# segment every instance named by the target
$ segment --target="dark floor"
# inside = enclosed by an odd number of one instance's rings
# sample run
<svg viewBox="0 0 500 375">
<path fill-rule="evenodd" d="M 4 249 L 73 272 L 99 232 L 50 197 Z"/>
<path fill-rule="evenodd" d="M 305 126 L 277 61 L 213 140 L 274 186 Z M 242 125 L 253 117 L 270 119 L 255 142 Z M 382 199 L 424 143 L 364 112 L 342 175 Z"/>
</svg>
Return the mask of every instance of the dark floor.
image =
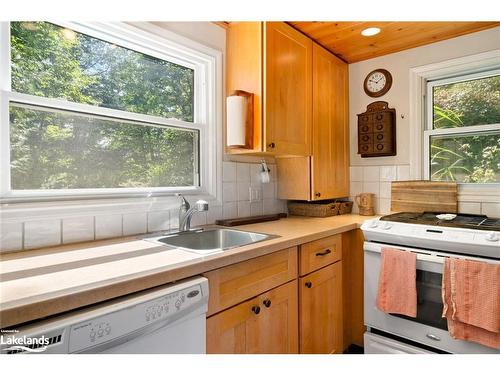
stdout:
<svg viewBox="0 0 500 375">
<path fill-rule="evenodd" d="M 344 354 L 364 354 L 364 348 L 353 344 L 351 344 L 344 352 Z"/>
</svg>

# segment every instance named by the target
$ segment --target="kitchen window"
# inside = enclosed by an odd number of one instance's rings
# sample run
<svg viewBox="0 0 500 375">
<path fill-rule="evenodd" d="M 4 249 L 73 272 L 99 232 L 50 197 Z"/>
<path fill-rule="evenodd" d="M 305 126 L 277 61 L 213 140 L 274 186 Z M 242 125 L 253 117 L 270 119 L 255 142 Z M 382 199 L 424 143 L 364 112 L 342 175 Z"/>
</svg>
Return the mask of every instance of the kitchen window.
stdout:
<svg viewBox="0 0 500 375">
<path fill-rule="evenodd" d="M 13 22 L 2 24 L 0 39 L 2 45 L 0 74 L 1 94 L 2 199 L 70 196 L 158 195 L 176 192 L 213 193 L 215 153 L 208 149 L 216 140 L 215 109 L 215 58 L 130 25 L 118 23 L 80 23 Z"/>
<path fill-rule="evenodd" d="M 500 70 L 491 70 L 478 73 L 470 74 L 443 79 L 431 80 L 427 82 L 427 121 L 424 133 L 424 168 L 425 176 L 433 181 L 455 181 L 459 183 L 478 184 L 500 183 Z"/>
</svg>

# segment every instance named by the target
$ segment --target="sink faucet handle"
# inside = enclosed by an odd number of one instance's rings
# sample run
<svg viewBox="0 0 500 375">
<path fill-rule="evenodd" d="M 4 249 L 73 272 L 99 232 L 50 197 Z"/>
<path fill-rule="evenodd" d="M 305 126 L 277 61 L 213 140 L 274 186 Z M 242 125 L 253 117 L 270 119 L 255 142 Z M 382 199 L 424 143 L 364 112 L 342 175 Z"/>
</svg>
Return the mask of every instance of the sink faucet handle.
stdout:
<svg viewBox="0 0 500 375">
<path fill-rule="evenodd" d="M 184 208 L 186 210 L 190 208 L 190 204 L 189 203 L 184 196 L 180 193 L 175 193 L 175 195 L 181 198 L 181 208 Z"/>
</svg>

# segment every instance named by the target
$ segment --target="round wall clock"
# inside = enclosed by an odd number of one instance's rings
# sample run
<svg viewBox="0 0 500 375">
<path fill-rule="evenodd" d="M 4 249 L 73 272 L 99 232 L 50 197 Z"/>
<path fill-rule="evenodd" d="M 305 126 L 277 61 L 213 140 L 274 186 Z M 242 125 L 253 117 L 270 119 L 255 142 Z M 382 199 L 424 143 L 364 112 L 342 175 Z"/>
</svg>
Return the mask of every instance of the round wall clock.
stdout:
<svg viewBox="0 0 500 375">
<path fill-rule="evenodd" d="M 364 81 L 364 89 L 365 93 L 371 97 L 379 97 L 383 95 L 388 92 L 391 87 L 392 83 L 392 77 L 389 71 L 382 69 L 376 69 L 368 74 Z"/>
</svg>

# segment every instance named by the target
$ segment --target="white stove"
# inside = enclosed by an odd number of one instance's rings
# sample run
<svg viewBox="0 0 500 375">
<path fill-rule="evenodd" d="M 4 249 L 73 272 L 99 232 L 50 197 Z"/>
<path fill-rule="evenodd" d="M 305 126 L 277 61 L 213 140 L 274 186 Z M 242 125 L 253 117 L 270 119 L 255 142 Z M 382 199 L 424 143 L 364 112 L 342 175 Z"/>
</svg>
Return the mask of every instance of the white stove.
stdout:
<svg viewBox="0 0 500 375">
<path fill-rule="evenodd" d="M 438 219 L 436 213 L 414 213 L 404 212 L 385 216 L 379 219 L 366 221 L 361 227 L 365 236 L 364 249 L 364 307 L 364 318 L 368 331 L 365 335 L 365 353 L 426 353 L 430 352 L 461 353 L 493 353 L 500 354 L 500 350 L 487 347 L 468 341 L 454 340 L 447 331 L 447 322 L 442 316 L 442 308 L 441 286 L 444 258 L 449 257 L 465 258 L 496 264 L 500 263 L 500 219 L 489 218 L 483 215 L 475 215 L 459 214 L 449 220 Z M 380 256 L 384 246 L 414 252 L 417 256 L 417 318 L 411 318 L 401 315 L 384 313 L 376 308 L 376 298 L 381 261 Z"/>
<path fill-rule="evenodd" d="M 361 227 L 366 241 L 390 244 L 397 244 L 405 246 L 434 250 L 440 250 L 458 254 L 472 255 L 496 259 L 500 259 L 500 226 L 497 228 L 488 227 L 488 230 L 470 227 L 454 227 L 452 222 L 439 225 L 435 223 L 423 222 L 421 223 L 416 220 L 407 222 L 395 221 L 409 213 L 402 213 L 386 216 L 379 219 L 366 221 Z"/>
</svg>

